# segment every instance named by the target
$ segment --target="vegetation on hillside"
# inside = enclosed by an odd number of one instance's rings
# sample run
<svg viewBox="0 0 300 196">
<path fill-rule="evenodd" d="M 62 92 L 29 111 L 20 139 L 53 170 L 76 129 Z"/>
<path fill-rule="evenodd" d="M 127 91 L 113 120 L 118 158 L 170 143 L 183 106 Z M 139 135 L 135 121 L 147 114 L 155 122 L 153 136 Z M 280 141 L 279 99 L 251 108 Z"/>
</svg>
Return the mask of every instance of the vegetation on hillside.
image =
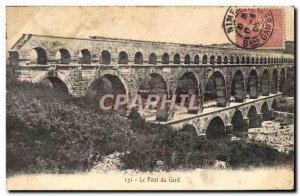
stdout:
<svg viewBox="0 0 300 196">
<path fill-rule="evenodd" d="M 18 173 L 73 173 L 77 171 L 87 171 L 92 168 L 96 162 L 100 161 L 102 156 L 115 152 L 128 152 L 122 159 L 125 169 L 154 170 L 158 161 L 162 161 L 166 170 L 181 168 L 210 167 L 217 160 L 225 161 L 233 168 L 256 166 L 264 166 L 286 164 L 293 164 L 293 153 L 286 155 L 279 152 L 264 144 L 251 144 L 243 142 L 233 142 L 226 140 L 205 140 L 193 137 L 188 134 L 175 131 L 165 126 L 146 123 L 136 112 L 132 113 L 128 119 L 113 113 L 103 113 L 90 106 L 89 98 L 74 99 L 68 95 L 46 88 L 42 85 L 36 85 L 7 80 L 7 101 L 6 106 L 7 114 L 6 118 L 7 156 L 7 172 L 9 176 Z"/>
</svg>

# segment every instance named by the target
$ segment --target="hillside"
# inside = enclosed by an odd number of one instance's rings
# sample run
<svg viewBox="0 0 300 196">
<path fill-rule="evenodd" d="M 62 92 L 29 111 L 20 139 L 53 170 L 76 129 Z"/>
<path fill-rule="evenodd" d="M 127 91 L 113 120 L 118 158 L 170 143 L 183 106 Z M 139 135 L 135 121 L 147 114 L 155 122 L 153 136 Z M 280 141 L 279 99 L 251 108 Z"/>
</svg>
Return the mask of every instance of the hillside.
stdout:
<svg viewBox="0 0 300 196">
<path fill-rule="evenodd" d="M 229 140 L 205 140 L 192 136 L 188 133 L 175 131 L 168 127 L 146 123 L 136 112 L 132 112 L 128 119 L 113 113 L 103 113 L 90 106 L 87 97 L 76 99 L 43 86 L 16 82 L 12 80 L 7 80 L 7 101 L 6 106 L 7 114 L 6 118 L 7 156 L 7 174 L 12 175 L 22 173 L 74 173 L 80 171 L 88 171 L 100 162 L 102 158 L 115 152 L 126 152 L 124 157 L 122 157 L 123 169 L 132 169 L 152 171 L 156 168 L 158 163 L 162 163 L 164 170 L 187 168 L 202 168 L 211 167 L 216 161 L 225 161 L 231 168 L 267 166 L 287 164 L 293 164 L 293 152 L 284 155 L 264 144 L 253 144 L 242 141 L 233 142 Z"/>
</svg>

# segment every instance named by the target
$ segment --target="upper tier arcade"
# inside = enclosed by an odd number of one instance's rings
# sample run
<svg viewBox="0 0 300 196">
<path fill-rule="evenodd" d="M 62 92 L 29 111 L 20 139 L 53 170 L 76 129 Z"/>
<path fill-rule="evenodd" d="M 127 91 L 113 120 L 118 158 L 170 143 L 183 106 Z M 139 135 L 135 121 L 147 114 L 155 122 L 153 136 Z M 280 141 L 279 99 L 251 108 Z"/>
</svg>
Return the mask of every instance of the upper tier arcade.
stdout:
<svg viewBox="0 0 300 196">
<path fill-rule="evenodd" d="M 76 38 L 49 36 L 28 34 L 24 34 L 9 51 L 9 55 L 10 63 L 14 65 L 25 66 L 38 64 L 43 65 L 61 64 L 68 65 L 152 65 L 185 65 L 189 64 L 192 65 L 239 64 L 282 64 L 287 63 L 292 64 L 294 60 L 293 55 L 285 54 L 282 52 L 262 50 L 249 50 L 226 48 L 215 46 L 191 45 L 174 43 L 132 40 L 107 38 L 92 36 L 89 38 Z"/>
</svg>

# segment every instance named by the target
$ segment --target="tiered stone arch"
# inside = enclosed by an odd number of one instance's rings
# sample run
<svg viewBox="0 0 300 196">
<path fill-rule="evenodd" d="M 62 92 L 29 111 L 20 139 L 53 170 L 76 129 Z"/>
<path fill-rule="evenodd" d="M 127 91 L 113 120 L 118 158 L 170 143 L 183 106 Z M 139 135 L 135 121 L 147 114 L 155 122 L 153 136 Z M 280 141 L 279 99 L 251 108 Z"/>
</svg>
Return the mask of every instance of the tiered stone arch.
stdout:
<svg viewBox="0 0 300 196">
<path fill-rule="evenodd" d="M 232 76 L 231 86 L 231 90 L 230 92 L 233 97 L 234 97 L 236 102 L 243 102 L 244 98 L 244 76 L 241 70 L 239 69 L 235 71 L 233 77 Z"/>
<path fill-rule="evenodd" d="M 92 78 L 88 80 L 87 85 L 85 87 L 85 91 L 89 90 L 88 89 L 94 82 L 102 77 L 110 75 L 111 76 L 113 76 L 119 79 L 123 86 L 124 86 L 125 90 L 127 96 L 130 97 L 130 93 L 128 85 L 128 83 L 117 71 L 111 70 L 103 70 L 100 72 L 98 71 Z"/>
<path fill-rule="evenodd" d="M 215 116 L 211 116 L 209 120 L 207 121 L 206 130 L 205 128 L 206 138 L 209 139 L 216 139 L 221 138 L 226 136 L 226 125 L 224 120 L 221 115 L 217 115 Z"/>
<path fill-rule="evenodd" d="M 282 92 L 283 92 L 284 85 L 286 81 L 286 70 L 283 66 L 283 68 L 281 68 L 279 75 L 279 91 Z"/>
<path fill-rule="evenodd" d="M 38 83 L 42 81 L 43 79 L 48 78 L 57 78 L 61 81 L 63 82 L 63 83 L 67 88 L 69 94 L 72 94 L 74 89 L 73 87 L 73 83 L 69 76 L 64 73 L 57 71 L 50 71 L 42 73 L 35 77 L 32 81 L 32 83 Z"/>
</svg>

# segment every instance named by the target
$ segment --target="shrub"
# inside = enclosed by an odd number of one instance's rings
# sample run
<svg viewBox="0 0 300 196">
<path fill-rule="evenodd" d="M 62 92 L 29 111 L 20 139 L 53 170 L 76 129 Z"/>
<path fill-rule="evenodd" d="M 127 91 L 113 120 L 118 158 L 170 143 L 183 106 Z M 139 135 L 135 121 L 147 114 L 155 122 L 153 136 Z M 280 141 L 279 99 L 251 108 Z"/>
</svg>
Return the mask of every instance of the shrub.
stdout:
<svg viewBox="0 0 300 196">
<path fill-rule="evenodd" d="M 209 140 L 198 138 L 192 138 L 189 136 L 176 131 L 169 130 L 164 133 L 160 133 L 153 137 L 144 138 L 145 141 L 139 142 L 130 147 L 130 153 L 125 155 L 122 160 L 127 168 L 145 170 L 149 170 L 151 171 L 155 169 L 157 161 L 164 161 L 164 170 L 177 169 L 206 168 L 212 167 L 216 160 L 228 162 L 229 167 L 236 168 L 258 167 L 288 164 L 293 164 L 294 160 L 293 157 L 293 153 L 283 154 L 265 144 L 246 143 L 245 141 L 232 141 L 224 139 L 214 140 Z"/>
<path fill-rule="evenodd" d="M 95 112 L 69 102 L 70 97 L 61 93 L 35 85 L 15 82 L 13 87 L 8 87 L 7 96 L 7 120 L 6 124 L 7 136 L 7 171 L 9 175 L 18 172 L 34 173 L 39 172 L 71 173 L 77 171 L 84 171 L 90 169 L 93 165 L 91 158 L 94 154 L 105 155 L 117 151 L 126 151 L 131 140 L 132 136 L 130 132 L 130 127 L 125 119 L 115 114 L 109 115 Z"/>
</svg>

